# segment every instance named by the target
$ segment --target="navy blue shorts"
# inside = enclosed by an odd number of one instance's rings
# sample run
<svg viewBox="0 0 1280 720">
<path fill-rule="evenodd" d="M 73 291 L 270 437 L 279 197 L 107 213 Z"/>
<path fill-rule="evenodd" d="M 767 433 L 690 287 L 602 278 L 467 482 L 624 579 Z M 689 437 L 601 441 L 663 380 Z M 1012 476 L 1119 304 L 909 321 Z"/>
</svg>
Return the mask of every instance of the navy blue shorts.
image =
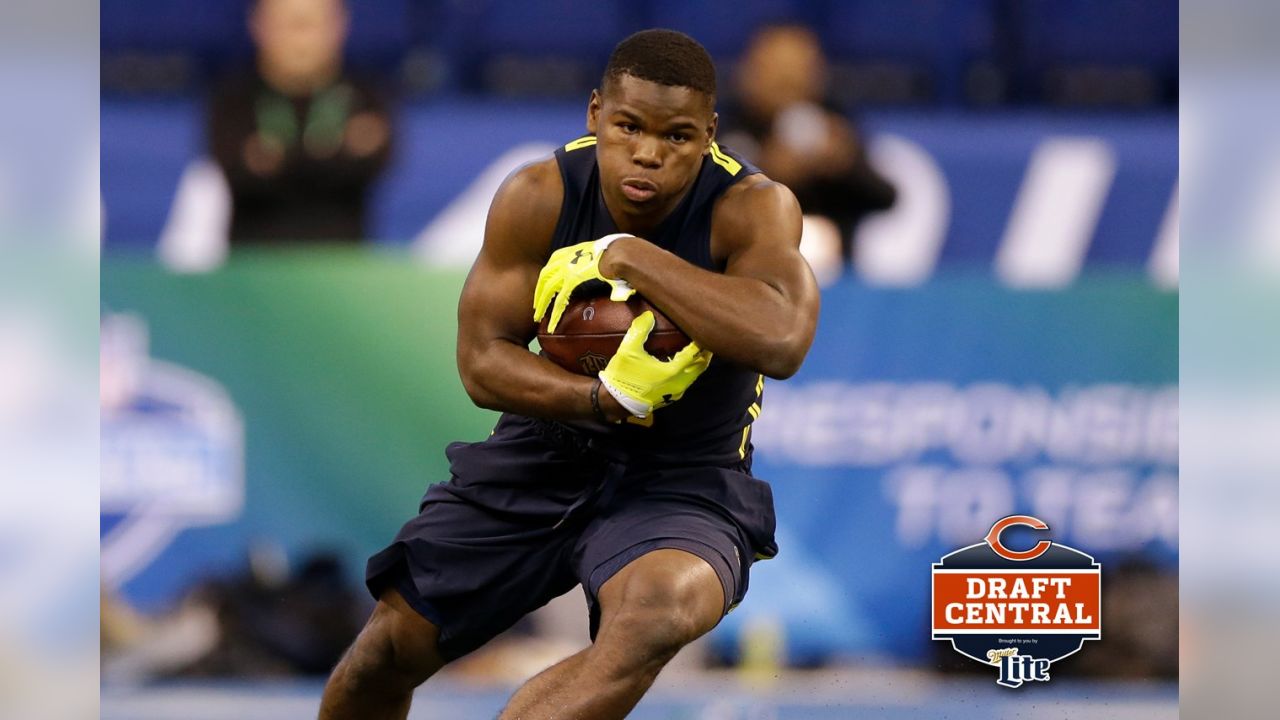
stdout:
<svg viewBox="0 0 1280 720">
<path fill-rule="evenodd" d="M 629 562 L 654 549 L 673 548 L 690 552 L 712 565 L 723 586 L 726 612 L 745 597 L 751 563 L 776 554 L 774 507 L 769 485 L 749 475 L 749 466 L 652 467 L 597 447 L 561 424 L 505 415 L 492 436 L 482 443 L 455 443 L 448 448 L 452 480 L 431 486 L 422 500 L 419 515 L 407 522 L 390 545 L 369 560 L 365 581 L 375 598 L 388 587 L 395 587 L 408 603 L 440 629 L 439 651 L 449 661 L 475 650 L 527 614 L 581 583 L 591 608 L 590 626 L 593 639 L 601 619 L 596 595 L 603 584 Z"/>
</svg>

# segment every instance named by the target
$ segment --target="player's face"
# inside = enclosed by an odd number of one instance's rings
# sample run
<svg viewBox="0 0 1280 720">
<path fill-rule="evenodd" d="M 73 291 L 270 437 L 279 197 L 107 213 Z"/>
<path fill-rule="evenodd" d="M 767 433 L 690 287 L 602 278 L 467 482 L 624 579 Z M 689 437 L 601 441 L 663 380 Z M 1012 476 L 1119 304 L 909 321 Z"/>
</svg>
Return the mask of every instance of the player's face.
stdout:
<svg viewBox="0 0 1280 720">
<path fill-rule="evenodd" d="M 705 93 L 685 87 L 668 86 L 624 75 L 610 83 L 606 93 L 593 92 L 588 113 L 588 131 L 597 135 L 597 157 L 603 193 L 609 210 L 637 218 L 660 219 L 675 209 L 700 170 L 703 155 L 708 152 L 715 133 L 717 117 L 712 109 L 712 100 Z"/>
</svg>

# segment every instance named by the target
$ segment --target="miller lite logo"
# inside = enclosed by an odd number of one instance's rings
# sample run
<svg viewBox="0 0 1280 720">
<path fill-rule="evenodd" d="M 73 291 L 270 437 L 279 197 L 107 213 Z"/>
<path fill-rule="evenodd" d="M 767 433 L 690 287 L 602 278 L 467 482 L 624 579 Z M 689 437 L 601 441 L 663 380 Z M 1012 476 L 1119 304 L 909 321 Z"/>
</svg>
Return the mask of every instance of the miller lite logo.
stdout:
<svg viewBox="0 0 1280 720">
<path fill-rule="evenodd" d="M 1000 685 L 1015 688 L 1032 681 L 1048 682 L 1050 664 L 1081 650 L 1084 641 L 1101 639 L 1101 567 L 1091 556 L 1073 548 L 1042 538 L 1025 550 L 1011 549 L 1001 538 L 1011 528 L 1024 527 L 1047 532 L 1049 525 L 1032 516 L 1016 515 L 997 520 L 982 542 L 949 553 L 932 566 L 932 640 L 950 640 L 956 651 L 976 661 L 998 667 Z"/>
</svg>

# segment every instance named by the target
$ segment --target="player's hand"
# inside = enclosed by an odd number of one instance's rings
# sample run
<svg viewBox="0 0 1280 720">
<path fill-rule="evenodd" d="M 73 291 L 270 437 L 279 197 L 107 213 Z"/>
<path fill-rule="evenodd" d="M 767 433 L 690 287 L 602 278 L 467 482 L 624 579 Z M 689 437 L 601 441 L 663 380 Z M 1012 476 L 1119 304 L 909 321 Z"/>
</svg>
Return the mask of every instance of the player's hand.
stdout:
<svg viewBox="0 0 1280 720">
<path fill-rule="evenodd" d="M 620 237 L 631 237 L 626 234 L 616 234 L 562 248 L 554 252 L 540 272 L 534 295 L 534 322 L 540 322 L 550 307 L 551 313 L 547 330 L 554 331 L 575 289 L 584 282 L 599 280 L 609 283 L 612 287 L 610 299 L 614 301 L 626 301 L 635 291 L 629 284 L 618 278 L 604 278 L 599 269 L 599 261 L 608 245 Z"/>
<path fill-rule="evenodd" d="M 668 361 L 659 360 L 645 350 L 644 345 L 655 324 L 654 312 L 646 311 L 633 320 L 617 351 L 599 377 L 604 388 L 635 417 L 644 418 L 655 409 L 668 405 L 680 399 L 695 380 L 707 369 L 713 354 L 702 349 L 692 341 Z"/>
</svg>

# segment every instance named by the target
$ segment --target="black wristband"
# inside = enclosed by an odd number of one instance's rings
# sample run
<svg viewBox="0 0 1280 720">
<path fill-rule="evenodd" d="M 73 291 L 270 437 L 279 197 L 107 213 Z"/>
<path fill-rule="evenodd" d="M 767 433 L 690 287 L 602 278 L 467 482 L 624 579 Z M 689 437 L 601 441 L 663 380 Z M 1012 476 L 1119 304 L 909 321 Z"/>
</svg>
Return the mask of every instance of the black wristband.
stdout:
<svg viewBox="0 0 1280 720">
<path fill-rule="evenodd" d="M 597 378 L 594 383 L 591 390 L 590 396 L 593 412 L 600 421 L 607 424 L 609 421 L 602 408 L 599 401 L 599 394 L 602 384 L 601 380 Z"/>
</svg>

